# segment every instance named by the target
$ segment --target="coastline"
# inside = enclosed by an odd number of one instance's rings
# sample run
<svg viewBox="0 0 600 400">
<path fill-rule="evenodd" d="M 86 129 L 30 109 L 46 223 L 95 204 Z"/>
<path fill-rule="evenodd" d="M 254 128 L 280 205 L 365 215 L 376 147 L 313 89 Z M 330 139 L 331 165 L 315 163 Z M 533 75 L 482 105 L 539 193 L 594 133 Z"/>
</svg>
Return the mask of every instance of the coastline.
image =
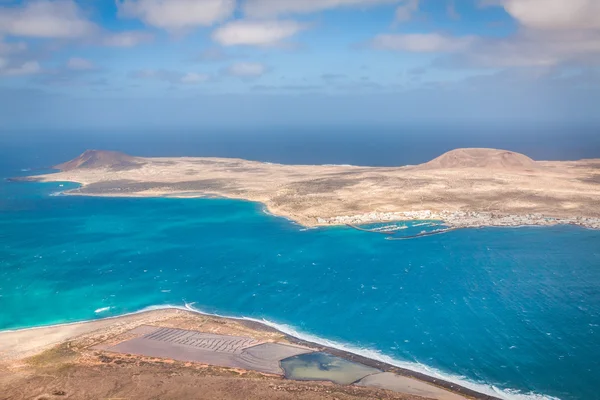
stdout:
<svg viewBox="0 0 600 400">
<path fill-rule="evenodd" d="M 191 303 L 184 306 L 167 305 L 163 306 L 150 306 L 138 311 L 116 316 L 67 323 L 0 331 L 0 337 L 8 334 L 17 335 L 30 333 L 42 330 L 51 330 L 57 328 L 84 328 L 89 324 L 100 324 L 105 327 L 113 324 L 117 325 L 131 317 L 150 317 L 155 313 L 165 311 L 181 311 L 225 321 L 234 321 L 252 330 L 260 331 L 282 335 L 286 341 L 292 344 L 310 348 L 316 351 L 323 352 L 354 362 L 360 363 L 370 367 L 429 384 L 472 399 L 481 400 L 494 400 L 511 399 L 510 396 L 496 397 L 501 396 L 505 393 L 493 393 L 493 387 L 462 380 L 445 375 L 432 373 L 428 374 L 408 367 L 409 363 L 402 363 L 382 355 L 375 351 L 354 349 L 350 346 L 341 344 L 314 336 L 300 333 L 289 327 L 268 321 L 245 317 L 235 317 L 206 313 L 194 308 Z M 74 336 L 43 346 L 42 351 L 86 333 L 82 331 Z M 96 331 L 102 328 L 94 327 Z M 27 356 L 33 356 L 32 352 Z"/>
<path fill-rule="evenodd" d="M 565 218 L 548 216 L 540 214 L 530 214 L 522 215 L 467 211 L 447 211 L 435 212 L 428 210 L 413 211 L 386 213 L 370 213 L 352 216 L 343 216 L 327 219 L 319 218 L 320 226 L 343 225 L 360 225 L 389 222 L 424 221 L 437 221 L 442 222 L 451 229 L 492 227 L 515 227 L 540 226 L 573 225 L 593 229 L 600 229 L 600 218 L 582 217 Z"/>
<path fill-rule="evenodd" d="M 25 177 L 11 179 L 16 181 L 52 183 L 64 182 L 81 185 L 79 188 L 61 191 L 55 195 L 110 198 L 164 198 L 187 199 L 224 199 L 244 201 L 261 204 L 264 214 L 279 218 L 283 218 L 304 228 L 355 226 L 383 223 L 420 221 L 435 221 L 440 222 L 447 226 L 449 230 L 454 230 L 470 228 L 501 227 L 511 228 L 530 227 L 549 227 L 563 225 L 569 225 L 596 230 L 600 230 L 600 218 L 579 216 L 575 217 L 558 217 L 536 213 L 522 214 L 508 214 L 491 212 L 434 210 L 380 212 L 374 211 L 361 214 L 330 217 L 308 217 L 289 215 L 273 209 L 265 202 L 220 194 L 199 193 L 180 194 L 142 193 L 81 193 L 77 191 L 86 187 L 85 183 L 74 181 L 59 181 L 38 179 L 38 177 Z"/>
</svg>

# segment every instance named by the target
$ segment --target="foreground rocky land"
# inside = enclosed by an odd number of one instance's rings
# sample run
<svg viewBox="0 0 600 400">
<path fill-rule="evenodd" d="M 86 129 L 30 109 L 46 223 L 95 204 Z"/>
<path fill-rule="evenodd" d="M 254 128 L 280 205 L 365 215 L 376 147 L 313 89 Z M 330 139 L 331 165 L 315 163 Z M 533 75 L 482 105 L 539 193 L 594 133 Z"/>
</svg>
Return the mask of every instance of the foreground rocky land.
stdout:
<svg viewBox="0 0 600 400">
<path fill-rule="evenodd" d="M 87 151 L 76 159 L 57 166 L 58 173 L 28 178 L 48 182 L 70 181 L 80 183 L 81 187 L 66 194 L 74 195 L 137 197 L 221 197 L 261 202 L 273 214 L 285 217 L 307 226 L 354 224 L 417 219 L 439 219 L 454 227 L 573 224 L 591 228 L 600 228 L 600 159 L 561 162 L 555 161 L 535 161 L 522 154 L 494 149 L 457 149 L 422 165 L 398 167 L 382 167 L 285 165 L 234 159 L 210 158 L 142 158 L 109 151 Z"/>
<path fill-rule="evenodd" d="M 467 396 L 446 389 L 454 387 L 457 392 L 459 387 L 423 376 L 421 380 L 410 375 L 410 371 L 389 367 L 388 375 L 395 373 L 398 379 L 392 390 L 385 390 L 376 385 L 344 385 L 323 381 L 294 381 L 277 374 L 271 374 L 236 368 L 221 367 L 209 364 L 146 355 L 126 354 L 103 349 L 137 337 L 136 329 L 146 329 L 151 326 L 182 329 L 211 334 L 247 337 L 262 343 L 289 343 L 297 340 L 258 323 L 201 315 L 182 310 L 165 309 L 90 322 L 17 331 L 0 332 L 0 399 L 22 400 L 81 399 L 246 399 L 267 400 L 271 399 L 344 400 L 362 399 L 411 400 L 437 400 L 496 399 L 467 390 Z M 353 357 L 350 353 L 339 352 L 340 356 Z M 328 351 L 317 345 L 314 351 Z M 378 368 L 381 364 L 373 361 Z"/>
</svg>

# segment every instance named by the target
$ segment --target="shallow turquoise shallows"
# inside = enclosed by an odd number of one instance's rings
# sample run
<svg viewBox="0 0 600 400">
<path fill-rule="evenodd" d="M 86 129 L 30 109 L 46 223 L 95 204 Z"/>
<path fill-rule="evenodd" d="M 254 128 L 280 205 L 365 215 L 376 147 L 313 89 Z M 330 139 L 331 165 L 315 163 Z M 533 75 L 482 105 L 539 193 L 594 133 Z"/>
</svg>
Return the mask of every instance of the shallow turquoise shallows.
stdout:
<svg viewBox="0 0 600 400">
<path fill-rule="evenodd" d="M 553 396 L 563 399 L 599 399 L 600 353 L 600 232 L 571 227 L 465 230 L 408 241 L 387 241 L 383 235 L 342 228 L 305 230 L 287 220 L 266 215 L 259 204 L 228 200 L 122 199 L 50 196 L 71 184 L 0 183 L 0 329 L 11 329 L 107 317 L 138 311 L 150 306 L 191 304 L 204 312 L 264 319 L 301 333 L 337 343 L 365 354 L 462 382 L 471 387 L 510 398 L 515 392 Z"/>
</svg>

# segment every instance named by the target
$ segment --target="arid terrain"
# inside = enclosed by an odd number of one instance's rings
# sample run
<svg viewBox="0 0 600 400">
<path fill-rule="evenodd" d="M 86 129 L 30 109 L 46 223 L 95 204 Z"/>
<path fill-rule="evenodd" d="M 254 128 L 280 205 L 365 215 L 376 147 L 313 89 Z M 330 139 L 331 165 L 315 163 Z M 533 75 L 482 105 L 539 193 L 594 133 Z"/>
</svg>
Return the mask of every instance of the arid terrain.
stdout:
<svg viewBox="0 0 600 400">
<path fill-rule="evenodd" d="M 186 329 L 213 334 L 241 336 L 268 343 L 289 343 L 293 338 L 257 323 L 206 316 L 182 310 L 167 309 L 84 323 L 0 333 L 0 399 L 173 399 L 348 399 L 387 399 L 422 400 L 428 397 L 355 385 L 337 385 L 330 382 L 304 382 L 287 380 L 280 376 L 239 369 L 217 367 L 204 364 L 97 350 L 97 345 L 109 346 L 132 338 L 134 328 L 151 325 L 158 327 Z M 410 393 L 412 387 L 424 392 L 436 394 L 435 398 L 442 400 L 466 399 L 471 397 L 456 394 L 421 380 L 403 376 L 403 371 L 393 369 Z"/>
<path fill-rule="evenodd" d="M 115 152 L 88 151 L 72 161 L 56 166 L 61 172 L 31 178 L 42 181 L 70 181 L 82 184 L 81 188 L 67 193 L 74 195 L 148 197 L 162 196 L 179 197 L 221 197 L 262 202 L 270 213 L 294 220 L 306 226 L 350 224 L 407 219 L 441 219 L 455 226 L 512 225 L 571 223 L 600 229 L 600 159 L 560 162 L 535 161 L 522 154 L 495 149 L 457 149 L 423 165 L 399 167 L 384 167 L 284 165 L 234 159 L 210 158 L 138 158 Z"/>
</svg>

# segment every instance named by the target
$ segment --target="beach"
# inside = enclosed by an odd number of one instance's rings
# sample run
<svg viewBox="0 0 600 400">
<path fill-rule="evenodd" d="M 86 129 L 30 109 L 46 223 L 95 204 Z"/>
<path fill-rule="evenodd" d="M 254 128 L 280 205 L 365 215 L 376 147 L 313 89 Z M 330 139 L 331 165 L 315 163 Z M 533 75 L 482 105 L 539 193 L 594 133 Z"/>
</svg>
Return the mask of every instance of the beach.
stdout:
<svg viewBox="0 0 600 400">
<path fill-rule="evenodd" d="M 304 341 L 255 321 L 229 319 L 173 308 L 167 308 L 101 320 L 13 331 L 0 332 L 0 388 L 4 397 L 12 399 L 69 397 L 66 398 L 153 398 L 160 393 L 162 398 L 186 398 L 201 387 L 202 398 L 214 398 L 218 393 L 221 398 L 238 398 L 243 390 L 245 398 L 273 398 L 344 399 L 367 398 L 419 400 L 425 398 L 443 400 L 463 400 L 468 398 L 493 399 L 460 386 L 343 351 Z M 281 375 L 234 368 L 225 368 L 194 362 L 132 354 L 125 354 L 101 350 L 135 338 L 136 329 L 151 327 L 165 329 L 182 329 L 227 337 L 244 337 L 256 343 L 274 343 L 312 351 L 326 352 L 353 362 L 359 362 L 379 372 L 353 385 L 337 385 L 330 382 L 302 382 L 283 379 Z"/>
</svg>

